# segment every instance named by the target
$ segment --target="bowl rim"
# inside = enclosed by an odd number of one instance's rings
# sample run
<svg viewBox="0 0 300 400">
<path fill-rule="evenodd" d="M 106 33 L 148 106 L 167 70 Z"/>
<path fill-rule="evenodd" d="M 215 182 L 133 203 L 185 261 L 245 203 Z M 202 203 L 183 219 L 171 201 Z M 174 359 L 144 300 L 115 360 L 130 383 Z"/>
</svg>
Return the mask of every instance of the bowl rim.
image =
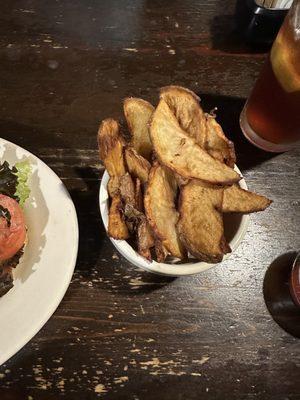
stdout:
<svg viewBox="0 0 300 400">
<path fill-rule="evenodd" d="M 155 274 L 171 276 L 175 277 L 178 276 L 192 275 L 203 272 L 216 266 L 222 263 L 213 264 L 200 261 L 180 264 L 160 263 L 154 260 L 151 261 L 147 260 L 138 254 L 130 245 L 126 240 L 119 240 L 109 237 L 112 243 L 121 255 L 125 258 L 132 264 L 142 269 Z M 99 205 L 102 221 L 107 234 L 108 224 L 108 197 L 107 186 L 109 178 L 108 172 L 105 169 L 100 183 L 99 198 Z M 232 250 L 232 252 L 224 255 L 222 262 L 229 258 L 238 247 L 245 235 L 249 224 L 250 216 L 244 213 L 241 218 L 241 223 L 235 235 L 229 243 Z M 239 182 L 242 189 L 248 190 L 245 180 L 238 167 L 235 165 L 234 169 L 240 174 L 242 178 Z"/>
</svg>

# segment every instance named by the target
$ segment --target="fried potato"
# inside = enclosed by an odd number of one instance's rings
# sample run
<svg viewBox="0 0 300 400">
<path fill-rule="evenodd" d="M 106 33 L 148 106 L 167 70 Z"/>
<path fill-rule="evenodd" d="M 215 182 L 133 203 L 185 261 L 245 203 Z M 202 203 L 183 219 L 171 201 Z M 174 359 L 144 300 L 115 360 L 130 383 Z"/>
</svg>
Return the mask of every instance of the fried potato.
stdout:
<svg viewBox="0 0 300 400">
<path fill-rule="evenodd" d="M 174 176 L 179 187 L 180 187 L 187 184 L 189 181 L 189 179 L 185 178 L 180 175 L 176 173 L 174 173 Z"/>
<path fill-rule="evenodd" d="M 120 177 L 126 172 L 123 154 L 124 141 L 119 131 L 119 127 L 118 123 L 113 119 L 109 118 L 102 121 L 98 131 L 98 145 L 100 158 L 104 164 L 106 169 L 111 177 Z"/>
<path fill-rule="evenodd" d="M 178 213 L 175 208 L 175 201 L 177 186 L 174 176 L 164 167 L 156 163 L 155 163 L 150 172 L 148 184 L 144 200 L 145 212 L 150 225 L 155 233 L 162 242 L 163 246 L 174 256 L 182 259 L 185 255 L 185 251 L 180 241 L 175 227 L 178 220 Z"/>
<path fill-rule="evenodd" d="M 177 227 L 180 238 L 190 253 L 200 260 L 212 263 L 216 263 L 221 261 L 224 254 L 230 252 L 230 248 L 225 239 L 222 215 L 219 210 L 222 206 L 223 194 L 223 188 L 210 185 L 200 181 L 193 180 L 183 187 L 181 191 L 179 203 L 179 210 L 180 216 Z"/>
<path fill-rule="evenodd" d="M 200 99 L 195 93 L 185 88 L 177 86 L 169 86 L 160 89 L 160 96 L 168 105 L 170 109 L 175 116 L 180 126 L 189 136 L 193 137 L 198 145 L 216 159 L 227 164 L 228 166 L 233 167 L 236 160 L 233 143 L 227 139 L 221 127 L 216 121 L 214 116 L 204 113 L 199 103 Z"/>
<path fill-rule="evenodd" d="M 163 245 L 161 241 L 162 240 L 156 239 L 155 244 L 155 250 L 157 262 L 161 263 L 164 262 L 169 253 L 165 247 Z"/>
<path fill-rule="evenodd" d="M 116 176 L 111 176 L 109 180 L 107 186 L 107 190 L 110 197 L 111 198 L 119 194 L 119 178 Z"/>
<path fill-rule="evenodd" d="M 136 209 L 135 207 L 129 204 L 124 204 L 124 215 L 126 224 L 130 233 L 136 235 L 137 230 L 140 223 L 143 218 L 145 218 L 144 214 Z"/>
<path fill-rule="evenodd" d="M 165 101 L 176 118 L 181 128 L 195 139 L 196 143 L 200 145 L 200 147 L 204 148 L 206 139 L 206 118 L 204 113 L 199 104 L 200 98 L 193 92 L 185 88 L 178 86 L 168 86 L 160 89 L 160 98 Z"/>
<path fill-rule="evenodd" d="M 143 198 L 142 185 L 140 179 L 137 178 L 135 184 L 135 202 L 137 210 L 138 210 L 142 212 L 144 209 L 143 202 Z"/>
<path fill-rule="evenodd" d="M 142 156 L 138 154 L 136 150 L 132 147 L 126 147 L 125 150 L 125 159 L 128 170 L 132 176 L 138 178 L 144 183 L 148 182 L 148 177 L 151 166 L 151 164 Z"/>
<path fill-rule="evenodd" d="M 135 236 L 137 244 L 138 253 L 149 260 L 151 260 L 151 253 L 150 249 L 154 246 L 154 240 L 151 229 L 145 216 L 142 212 L 143 206 L 143 200 L 141 188 L 141 183 L 139 179 L 134 182 L 130 174 L 127 173 L 120 178 L 120 193 L 124 206 L 124 215 L 126 224 L 129 231 Z"/>
<path fill-rule="evenodd" d="M 231 186 L 224 189 L 224 193 L 222 205 L 222 212 L 226 213 L 233 212 L 250 213 L 264 210 L 273 202 L 265 197 L 249 191 L 243 189 L 238 185 L 236 184 Z"/>
<path fill-rule="evenodd" d="M 136 198 L 135 185 L 131 176 L 128 172 L 121 177 L 119 181 L 120 183 L 120 187 L 119 187 L 121 198 L 124 204 L 127 204 L 131 206 L 136 208 Z"/>
<path fill-rule="evenodd" d="M 233 142 L 227 139 L 221 127 L 218 123 L 213 115 L 206 114 L 206 135 L 205 148 L 210 155 L 216 159 L 220 161 L 233 168 L 236 161 L 234 146 Z"/>
<path fill-rule="evenodd" d="M 127 122 L 132 138 L 132 144 L 135 149 L 139 154 L 145 158 L 150 161 L 153 148 L 149 135 L 149 122 L 155 108 L 148 102 L 139 98 L 126 98 L 124 101 L 124 112 Z"/>
<path fill-rule="evenodd" d="M 137 229 L 137 237 L 138 253 L 142 256 L 149 260 L 151 260 L 151 253 L 150 249 L 155 245 L 154 239 L 151 228 L 148 222 L 145 217 L 140 221 L 140 222 Z"/>
<path fill-rule="evenodd" d="M 209 183 L 222 184 L 231 184 L 240 180 L 240 176 L 231 168 L 212 157 L 196 143 L 194 139 L 188 136 L 180 127 L 176 118 L 165 101 L 161 99 L 159 104 L 154 113 L 150 129 L 150 134 L 154 149 L 160 162 L 168 167 L 180 175 L 185 178 L 190 178 L 200 179 Z"/>
<path fill-rule="evenodd" d="M 112 198 L 112 200 L 111 205 L 109 211 L 108 234 L 115 239 L 125 240 L 129 238 L 129 232 L 125 222 L 123 218 L 121 210 L 122 208 L 122 203 L 121 198 L 120 196 L 116 196 Z"/>
</svg>

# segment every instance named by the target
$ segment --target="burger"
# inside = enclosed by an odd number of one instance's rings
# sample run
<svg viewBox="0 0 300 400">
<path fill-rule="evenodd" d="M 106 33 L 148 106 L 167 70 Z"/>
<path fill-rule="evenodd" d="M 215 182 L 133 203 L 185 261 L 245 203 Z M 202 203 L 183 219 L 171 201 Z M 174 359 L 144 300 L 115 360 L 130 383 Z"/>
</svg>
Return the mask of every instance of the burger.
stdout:
<svg viewBox="0 0 300 400">
<path fill-rule="evenodd" d="M 13 269 L 16 268 L 23 254 L 27 237 L 27 233 L 23 209 L 26 199 L 29 197 L 30 191 L 27 183 L 31 170 L 28 160 L 16 163 L 12 168 L 7 161 L 0 163 L 0 297 L 7 293 L 13 286 Z"/>
</svg>

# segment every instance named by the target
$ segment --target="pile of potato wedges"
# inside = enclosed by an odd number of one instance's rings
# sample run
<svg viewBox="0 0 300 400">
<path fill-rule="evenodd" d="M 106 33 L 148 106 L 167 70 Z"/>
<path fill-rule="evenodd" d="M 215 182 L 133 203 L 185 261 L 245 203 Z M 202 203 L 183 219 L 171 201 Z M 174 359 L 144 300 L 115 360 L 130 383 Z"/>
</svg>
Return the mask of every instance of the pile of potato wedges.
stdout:
<svg viewBox="0 0 300 400">
<path fill-rule="evenodd" d="M 160 89 L 159 101 L 156 108 L 146 101 L 138 98 L 125 98 L 123 108 L 131 140 L 126 140 L 117 121 L 109 118 L 102 121 L 98 133 L 98 144 L 100 157 L 110 177 L 107 188 L 110 197 L 108 235 L 116 239 L 129 240 L 138 253 L 149 260 L 155 259 L 160 262 L 177 259 L 184 261 L 190 258 L 212 263 L 219 263 L 225 254 L 232 251 L 224 234 L 223 213 L 250 213 L 264 210 L 272 202 L 265 197 L 242 189 L 238 183 L 241 177 L 234 169 L 236 159 L 233 143 L 227 138 L 213 113 L 205 113 L 200 104 L 200 99 L 190 90 L 177 86 L 169 86 Z"/>
</svg>

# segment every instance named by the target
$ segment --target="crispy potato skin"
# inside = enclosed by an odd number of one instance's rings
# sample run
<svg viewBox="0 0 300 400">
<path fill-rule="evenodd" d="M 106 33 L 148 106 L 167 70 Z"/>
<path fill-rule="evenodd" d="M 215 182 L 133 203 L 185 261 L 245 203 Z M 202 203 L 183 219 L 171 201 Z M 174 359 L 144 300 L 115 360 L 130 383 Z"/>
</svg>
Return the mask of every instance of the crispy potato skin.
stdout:
<svg viewBox="0 0 300 400">
<path fill-rule="evenodd" d="M 115 176 L 111 177 L 110 178 L 107 185 L 108 195 L 109 193 L 110 198 L 112 198 L 115 196 L 119 194 L 119 178 Z"/>
<path fill-rule="evenodd" d="M 127 173 L 123 175 L 120 179 L 120 187 L 119 187 L 121 198 L 124 204 L 127 204 L 137 209 L 136 204 L 136 195 L 135 184 L 130 174 L 127 171 Z"/>
<path fill-rule="evenodd" d="M 188 136 L 180 127 L 176 118 L 165 101 L 161 99 L 153 115 L 150 130 L 150 135 L 155 152 L 160 162 L 183 177 L 190 179 L 200 179 L 209 183 L 229 185 L 239 181 L 241 177 L 231 168 L 212 157 L 196 143 L 194 139 Z"/>
<path fill-rule="evenodd" d="M 149 134 L 149 122 L 154 111 L 154 107 L 148 102 L 142 99 L 138 98 L 125 98 L 123 106 L 124 113 L 131 135 L 132 139 L 131 141 L 133 146 L 137 152 L 139 154 L 145 158 L 150 161 L 151 159 L 151 154 L 153 149 Z"/>
<path fill-rule="evenodd" d="M 141 179 L 136 178 L 135 187 L 135 201 L 137 210 L 143 212 L 144 210 L 143 197 L 142 184 L 140 180 Z"/>
<path fill-rule="evenodd" d="M 250 213 L 261 211 L 265 210 L 272 202 L 272 201 L 264 196 L 242 189 L 239 185 L 236 184 L 231 186 L 224 189 L 224 193 L 222 207 L 221 209 L 223 213 L 233 212 Z"/>
<path fill-rule="evenodd" d="M 121 198 L 118 194 L 117 196 L 113 197 L 109 211 L 108 234 L 115 239 L 124 240 L 128 239 L 129 237 L 129 232 L 121 212 L 122 204 Z"/>
<path fill-rule="evenodd" d="M 206 183 L 194 180 L 190 182 L 182 188 L 180 196 L 179 207 L 180 217 L 177 226 L 180 238 L 190 253 L 200 260 L 212 263 L 217 263 L 221 261 L 224 254 L 231 251 L 229 246 L 225 240 L 222 213 L 218 210 L 221 208 L 223 199 L 223 188 L 206 184 Z"/>
<path fill-rule="evenodd" d="M 206 139 L 204 147 L 211 156 L 220 161 L 232 168 L 234 167 L 236 161 L 236 157 L 233 142 L 227 139 L 220 124 L 216 121 L 215 116 L 209 115 L 211 114 L 206 114 Z"/>
<path fill-rule="evenodd" d="M 99 128 L 98 133 L 98 146 L 100 158 L 104 164 L 106 169 L 111 177 L 120 177 L 126 172 L 123 154 L 124 141 L 120 134 L 119 129 L 119 124 L 113 119 L 109 118 L 102 121 Z"/>
<path fill-rule="evenodd" d="M 154 238 L 153 235 L 152 230 L 146 218 L 142 219 L 138 227 L 137 231 L 137 235 L 138 253 L 142 256 L 149 260 L 151 260 L 151 254 L 150 250 L 155 244 Z"/>
<path fill-rule="evenodd" d="M 155 251 L 157 260 L 158 261 L 156 262 L 163 263 L 168 255 L 169 254 L 167 250 L 163 245 L 161 241 L 162 240 L 156 239 L 155 242 Z"/>
<path fill-rule="evenodd" d="M 163 246 L 168 250 L 171 255 L 178 258 L 183 259 L 186 254 L 185 250 L 177 234 L 176 228 L 176 224 L 178 220 L 178 213 L 175 207 L 175 201 L 177 186 L 175 179 L 169 171 L 158 163 L 155 163 L 150 172 L 148 184 L 144 200 L 145 212 L 150 225 L 157 236 L 162 242 Z"/>
<path fill-rule="evenodd" d="M 211 263 L 221 262 L 225 254 L 232 251 L 224 236 L 223 213 L 250 213 L 264 210 L 273 202 L 265 197 L 243 189 L 237 184 L 241 177 L 233 170 L 236 158 L 233 144 L 225 135 L 214 115 L 205 113 L 199 104 L 200 98 L 191 91 L 179 86 L 168 86 L 160 89 L 160 100 L 156 109 L 148 102 L 138 98 L 128 98 L 124 100 L 124 112 L 131 135 L 130 144 L 124 141 L 118 122 L 110 118 L 103 120 L 99 128 L 97 138 L 100 157 L 110 177 L 107 188 L 110 199 L 108 230 L 108 236 L 121 240 L 132 239 L 139 254 L 151 261 L 154 251 L 158 262 L 164 262 L 169 255 L 185 261 L 189 253 L 199 260 Z"/>
<path fill-rule="evenodd" d="M 145 184 L 148 180 L 149 173 L 151 166 L 151 165 L 148 160 L 147 160 L 142 156 L 138 154 L 136 150 L 132 147 L 128 145 L 125 149 L 125 159 L 127 168 L 131 175 L 137 178 L 139 178 L 139 180 Z"/>
<path fill-rule="evenodd" d="M 170 109 L 175 116 L 181 128 L 195 139 L 196 143 L 201 147 L 204 148 L 206 139 L 206 119 L 203 111 L 199 104 L 200 98 L 193 92 L 185 88 L 178 86 L 167 86 L 160 89 L 160 98 L 164 100 L 168 105 Z"/>
<path fill-rule="evenodd" d="M 221 127 L 216 121 L 214 116 L 204 113 L 200 104 L 200 98 L 193 92 L 185 88 L 178 86 L 168 86 L 160 89 L 160 98 L 164 100 L 168 105 L 170 109 L 175 116 L 180 126 L 190 137 L 194 138 L 196 142 L 200 147 L 208 152 L 211 156 L 220 161 L 233 168 L 236 160 L 235 152 L 233 143 L 226 137 Z"/>
</svg>

